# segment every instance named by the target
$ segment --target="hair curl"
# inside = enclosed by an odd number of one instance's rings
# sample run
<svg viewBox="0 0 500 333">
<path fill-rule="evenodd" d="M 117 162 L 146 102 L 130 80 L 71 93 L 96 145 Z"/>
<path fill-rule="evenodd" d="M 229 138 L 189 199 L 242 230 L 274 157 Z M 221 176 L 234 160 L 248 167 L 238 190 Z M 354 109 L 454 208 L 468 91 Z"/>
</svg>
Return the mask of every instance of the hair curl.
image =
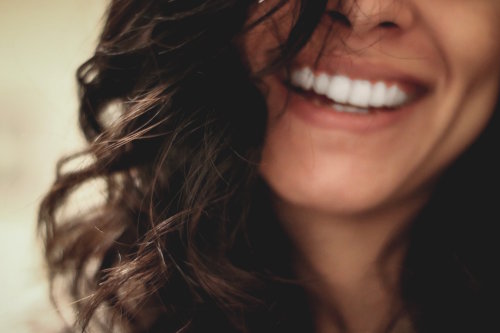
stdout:
<svg viewBox="0 0 500 333">
<path fill-rule="evenodd" d="M 77 74 L 80 90 L 80 125 L 89 144 L 87 151 L 61 161 L 55 184 L 40 206 L 39 225 L 44 237 L 51 282 L 58 276 L 72 275 L 71 294 L 75 300 L 80 327 L 84 330 L 102 308 L 104 318 L 100 323 L 100 330 L 112 330 L 112 324 L 131 331 L 166 332 L 203 331 L 249 331 L 264 327 L 272 328 L 270 313 L 277 313 L 276 297 L 269 297 L 269 292 L 287 294 L 282 288 L 270 288 L 268 282 L 285 275 L 263 248 L 265 241 L 271 246 L 277 238 L 271 239 L 273 217 L 265 199 L 267 192 L 256 173 L 266 122 L 265 101 L 250 73 L 237 46 L 238 37 L 267 17 L 246 25 L 251 1 L 233 0 L 179 1 L 149 1 L 115 0 L 110 3 L 105 26 L 94 56 L 80 67 Z M 71 203 L 70 195 L 92 179 L 105 183 L 104 198 L 98 205 L 83 213 L 63 214 L 59 212 Z M 299 18 L 295 24 L 299 27 L 281 47 L 268 70 L 282 66 L 288 56 L 300 49 L 314 29 L 315 22 Z M 319 18 L 325 6 L 324 1 L 304 2 L 299 9 L 303 16 Z M 90 157 L 86 166 L 68 170 L 63 166 L 82 156 Z M 248 235 L 257 232 L 257 225 L 265 226 L 267 234 Z M 287 1 L 282 1 L 266 15 L 271 14 Z M 276 259 L 284 248 L 275 250 Z"/>
<path fill-rule="evenodd" d="M 256 172 L 266 125 L 266 102 L 257 86 L 259 76 L 249 72 L 237 40 L 248 30 L 262 22 L 288 0 L 282 0 L 268 13 L 254 22 L 247 23 L 253 0 L 161 1 L 112 0 L 108 10 L 106 23 L 93 57 L 79 68 L 80 124 L 89 146 L 83 153 L 61 160 L 55 182 L 40 206 L 39 228 L 43 236 L 51 282 L 60 276 L 70 278 L 70 291 L 78 316 L 78 326 L 83 332 L 91 323 L 103 331 L 168 332 L 312 332 L 313 327 L 303 289 L 294 280 L 290 256 L 290 245 L 269 207 L 268 190 Z M 498 298 L 496 264 L 499 243 L 490 228 L 498 222 L 497 197 L 486 195 L 488 189 L 498 193 L 498 163 L 491 158 L 495 143 L 499 142 L 498 115 L 497 111 L 489 125 L 478 140 L 442 177 L 429 203 L 413 224 L 409 234 L 410 248 L 403 269 L 401 290 L 407 308 L 419 332 L 453 332 L 491 330 L 499 306 L 490 306 Z M 325 9 L 326 1 L 302 1 L 297 6 L 299 14 L 289 35 L 262 73 L 281 69 L 307 41 Z M 94 179 L 104 184 L 102 201 L 83 212 L 66 213 L 63 209 L 75 203 L 71 195 Z M 87 164 L 68 170 L 65 165 L 86 156 Z"/>
</svg>

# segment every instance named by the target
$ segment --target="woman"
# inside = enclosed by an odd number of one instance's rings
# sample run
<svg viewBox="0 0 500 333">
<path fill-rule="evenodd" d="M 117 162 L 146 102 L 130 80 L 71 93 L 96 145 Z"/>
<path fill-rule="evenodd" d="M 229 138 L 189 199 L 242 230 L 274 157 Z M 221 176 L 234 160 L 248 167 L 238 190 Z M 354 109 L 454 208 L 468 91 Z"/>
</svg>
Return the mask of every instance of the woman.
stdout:
<svg viewBox="0 0 500 333">
<path fill-rule="evenodd" d="M 81 126 L 89 143 L 87 151 L 62 163 L 55 183 L 41 206 L 39 222 L 46 242 L 46 254 L 53 284 L 68 275 L 81 330 L 91 325 L 96 331 L 181 332 L 498 332 L 497 252 L 496 240 L 492 231 L 498 216 L 494 194 L 498 188 L 497 164 L 492 153 L 498 138 L 496 105 L 500 89 L 500 2 L 493 0 L 445 0 L 243 1 L 239 0 L 171 1 L 111 1 L 105 26 L 94 56 L 79 69 Z M 73 213 L 61 210 L 73 202 L 70 196 L 90 182 L 96 182 L 103 197 L 88 208 Z M 88 158 L 80 169 L 60 169 L 68 162 L 83 156 Z"/>
</svg>

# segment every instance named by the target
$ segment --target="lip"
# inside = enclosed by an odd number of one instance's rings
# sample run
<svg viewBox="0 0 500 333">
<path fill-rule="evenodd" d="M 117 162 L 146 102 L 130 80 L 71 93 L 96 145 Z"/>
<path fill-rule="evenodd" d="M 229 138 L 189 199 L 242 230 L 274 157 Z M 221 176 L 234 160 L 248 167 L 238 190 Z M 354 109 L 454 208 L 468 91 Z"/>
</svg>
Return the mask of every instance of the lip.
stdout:
<svg viewBox="0 0 500 333">
<path fill-rule="evenodd" d="M 324 73 L 331 75 L 344 75 L 354 80 L 368 80 L 373 82 L 382 81 L 388 84 L 396 84 L 414 97 L 411 102 L 393 110 L 372 109 L 368 114 L 360 114 L 337 111 L 334 107 L 322 104 L 317 104 L 311 99 L 291 88 L 286 75 L 278 75 L 279 86 L 289 92 L 288 110 L 294 115 L 311 126 L 328 130 L 339 130 L 362 134 L 368 134 L 390 128 L 409 116 L 416 110 L 433 88 L 433 84 L 430 78 L 423 76 L 422 73 L 413 74 L 406 70 L 399 69 L 387 64 L 372 62 L 356 62 L 352 59 L 346 58 L 341 58 L 325 63 L 319 63 L 313 70 L 314 74 Z M 307 66 L 311 67 L 306 62 L 291 62 L 291 69 L 299 69 Z"/>
<path fill-rule="evenodd" d="M 342 130 L 357 133 L 362 133 L 366 134 L 381 130 L 385 128 L 393 126 L 402 119 L 408 116 L 419 104 L 420 100 L 416 100 L 395 110 L 388 111 L 378 110 L 371 110 L 369 114 L 360 114 L 336 111 L 334 107 L 323 105 L 318 105 L 309 99 L 301 95 L 294 91 L 289 91 L 289 97 L 288 110 L 303 121 L 312 126 L 328 130 Z"/>
<path fill-rule="evenodd" d="M 339 130 L 359 134 L 369 134 L 393 127 L 413 113 L 426 97 L 423 95 L 415 99 L 411 102 L 396 109 L 388 111 L 388 110 L 373 109 L 367 114 L 358 114 L 338 111 L 334 107 L 322 104 L 317 104 L 311 99 L 290 88 L 287 83 L 278 79 L 278 83 L 280 87 L 288 92 L 288 96 L 287 111 L 310 126 L 321 129 L 332 131 Z"/>
</svg>

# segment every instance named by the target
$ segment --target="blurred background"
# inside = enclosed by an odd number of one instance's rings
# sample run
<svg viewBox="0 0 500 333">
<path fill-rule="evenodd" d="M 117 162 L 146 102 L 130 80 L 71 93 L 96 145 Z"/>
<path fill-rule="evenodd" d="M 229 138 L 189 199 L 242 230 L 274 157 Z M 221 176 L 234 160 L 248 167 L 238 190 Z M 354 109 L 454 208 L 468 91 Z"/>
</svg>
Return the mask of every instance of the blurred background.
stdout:
<svg viewBox="0 0 500 333">
<path fill-rule="evenodd" d="M 41 245 L 35 234 L 37 205 L 53 180 L 56 161 L 62 156 L 78 150 L 83 141 L 77 129 L 77 106 L 75 76 L 76 68 L 91 55 L 96 42 L 107 2 L 103 0 L 20 0 L 14 1 L 0 0 L 0 205 L 0 332 L 54 332 L 62 324 L 49 302 L 45 271 L 43 266 Z"/>
</svg>

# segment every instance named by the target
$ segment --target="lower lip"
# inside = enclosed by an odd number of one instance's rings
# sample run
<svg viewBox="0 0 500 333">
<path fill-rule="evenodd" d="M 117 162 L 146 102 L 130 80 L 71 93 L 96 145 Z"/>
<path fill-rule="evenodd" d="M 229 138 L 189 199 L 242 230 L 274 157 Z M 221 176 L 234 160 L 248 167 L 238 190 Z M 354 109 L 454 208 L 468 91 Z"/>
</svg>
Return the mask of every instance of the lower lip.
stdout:
<svg viewBox="0 0 500 333">
<path fill-rule="evenodd" d="M 296 92 L 289 90 L 288 110 L 302 120 L 313 126 L 329 130 L 343 130 L 351 132 L 368 133 L 385 129 L 393 126 L 409 115 L 415 107 L 418 100 L 394 110 L 389 111 L 379 110 L 370 110 L 368 114 L 356 113 L 351 113 L 338 111 L 333 107 L 314 103 L 312 100 Z"/>
</svg>

